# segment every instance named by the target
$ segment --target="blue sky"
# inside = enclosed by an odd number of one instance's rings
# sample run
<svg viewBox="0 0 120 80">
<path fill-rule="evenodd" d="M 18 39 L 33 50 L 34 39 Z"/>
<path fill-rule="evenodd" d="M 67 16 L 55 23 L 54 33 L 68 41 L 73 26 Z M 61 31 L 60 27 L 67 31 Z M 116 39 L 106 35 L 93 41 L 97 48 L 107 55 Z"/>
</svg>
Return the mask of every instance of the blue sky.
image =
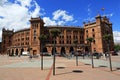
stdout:
<svg viewBox="0 0 120 80">
<path fill-rule="evenodd" d="M 52 13 L 57 10 L 59 10 L 57 9 L 65 10 L 74 16 L 75 20 L 77 20 L 77 24 L 76 22 L 75 25 L 82 25 L 83 20 L 84 21 L 88 21 L 85 19 L 89 18 L 87 19 L 95 17 L 98 13 L 98 12 L 102 15 L 109 15 L 108 17 L 110 18 L 110 20 L 113 24 L 113 30 L 117 30 L 120 31 L 119 24 L 120 26 L 119 18 L 120 20 L 120 4 L 119 6 L 120 0 L 68 0 L 70 1 L 66 0 L 46 0 L 48 1 L 42 0 L 36 0 L 41 7 L 44 8 L 44 9 L 46 13 L 44 16 L 47 16 L 52 17 Z M 103 11 L 100 9 L 102 8 L 106 9 Z M 111 16 L 110 16 L 111 13 L 113 15 Z"/>
<path fill-rule="evenodd" d="M 1 30 L 2 30 L 3 26 L 4 27 L 8 29 L 14 29 L 15 31 L 18 30 L 25 28 L 29 28 L 30 26 L 29 21 L 31 17 L 36 17 L 40 16 L 44 21 L 46 26 L 49 25 L 60 25 L 79 26 L 83 26 L 83 22 L 94 21 L 95 16 L 99 13 L 102 15 L 106 15 L 110 20 L 113 24 L 114 41 L 116 42 L 120 42 L 120 26 L 119 28 L 120 22 L 119 23 L 120 15 L 120 4 L 119 6 L 120 0 L 0 0 L 0 34 L 2 34 Z M 103 11 L 100 9 L 104 8 L 105 10 Z M 0 39 L 1 41 L 1 37 L 0 35 Z"/>
</svg>

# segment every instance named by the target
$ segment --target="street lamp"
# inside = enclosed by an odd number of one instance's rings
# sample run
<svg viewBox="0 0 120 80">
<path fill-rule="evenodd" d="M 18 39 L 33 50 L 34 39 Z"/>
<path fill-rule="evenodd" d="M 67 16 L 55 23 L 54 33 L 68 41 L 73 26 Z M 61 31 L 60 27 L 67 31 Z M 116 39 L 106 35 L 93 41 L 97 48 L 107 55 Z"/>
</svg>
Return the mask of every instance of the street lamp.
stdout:
<svg viewBox="0 0 120 80">
<path fill-rule="evenodd" d="M 93 56 L 92 51 L 92 42 L 94 42 L 94 38 L 90 37 L 85 40 L 88 42 L 89 42 L 90 49 L 89 50 L 91 54 L 91 56 L 92 68 L 94 68 Z"/>
<path fill-rule="evenodd" d="M 109 59 L 110 67 L 110 71 L 112 71 L 112 65 L 110 52 L 109 45 L 110 47 L 110 42 L 112 35 L 111 34 L 107 34 L 103 36 L 104 40 L 106 40 L 107 44 L 108 51 Z"/>
</svg>

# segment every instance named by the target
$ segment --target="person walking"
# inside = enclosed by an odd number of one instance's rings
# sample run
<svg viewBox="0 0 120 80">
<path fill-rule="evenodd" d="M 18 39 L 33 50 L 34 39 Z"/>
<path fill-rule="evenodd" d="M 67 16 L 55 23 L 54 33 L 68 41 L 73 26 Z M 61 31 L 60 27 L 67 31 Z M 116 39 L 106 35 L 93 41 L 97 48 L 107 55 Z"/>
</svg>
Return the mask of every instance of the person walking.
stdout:
<svg viewBox="0 0 120 80">
<path fill-rule="evenodd" d="M 30 53 L 29 58 L 29 60 L 32 61 L 32 55 Z"/>
</svg>

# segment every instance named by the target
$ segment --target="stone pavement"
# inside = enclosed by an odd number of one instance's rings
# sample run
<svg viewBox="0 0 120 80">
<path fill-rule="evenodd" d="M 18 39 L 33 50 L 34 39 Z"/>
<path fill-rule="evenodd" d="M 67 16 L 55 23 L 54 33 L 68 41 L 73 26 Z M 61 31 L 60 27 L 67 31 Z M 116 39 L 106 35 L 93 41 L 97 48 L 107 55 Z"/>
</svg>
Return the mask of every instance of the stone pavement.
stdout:
<svg viewBox="0 0 120 80">
<path fill-rule="evenodd" d="M 34 80 L 32 79 L 39 80 L 45 80 L 47 75 L 49 72 L 49 70 L 52 64 L 52 57 L 45 57 L 44 59 L 44 63 L 47 63 L 45 64 L 44 65 L 44 70 L 41 70 L 40 65 L 41 67 L 40 63 L 41 64 L 40 58 L 34 58 L 31 60 L 29 60 L 28 56 L 15 57 L 1 56 L 0 57 L 0 80 Z"/>
<path fill-rule="evenodd" d="M 113 64 L 113 71 L 111 72 L 109 68 L 109 62 L 105 60 L 100 60 L 94 59 L 95 68 L 92 68 L 90 64 L 91 64 L 91 60 L 89 59 L 79 59 L 79 64 L 77 67 L 75 63 L 76 63 L 75 59 L 59 59 L 59 57 L 56 61 L 56 74 L 55 76 L 51 75 L 50 80 L 115 80 L 113 79 L 118 80 L 120 80 L 120 63 L 118 62 L 112 62 Z"/>
<path fill-rule="evenodd" d="M 51 57 L 44 57 L 44 70 L 41 70 L 40 65 L 41 64 L 40 57 L 39 58 L 35 58 L 30 61 L 28 58 L 28 56 L 15 57 L 1 56 L 0 57 L 0 80 L 31 80 L 35 79 L 36 80 L 115 80 L 120 80 L 120 56 L 118 56 L 112 57 L 112 61 L 113 71 L 111 72 L 109 68 L 109 61 L 103 58 L 104 59 L 94 59 L 94 64 L 95 68 L 92 68 L 91 65 L 91 59 L 85 59 L 79 58 L 79 63 L 77 67 L 76 64 L 75 57 L 71 59 L 69 59 L 61 57 L 56 57 L 56 71 L 54 76 L 53 77 L 52 68 L 53 58 Z"/>
</svg>

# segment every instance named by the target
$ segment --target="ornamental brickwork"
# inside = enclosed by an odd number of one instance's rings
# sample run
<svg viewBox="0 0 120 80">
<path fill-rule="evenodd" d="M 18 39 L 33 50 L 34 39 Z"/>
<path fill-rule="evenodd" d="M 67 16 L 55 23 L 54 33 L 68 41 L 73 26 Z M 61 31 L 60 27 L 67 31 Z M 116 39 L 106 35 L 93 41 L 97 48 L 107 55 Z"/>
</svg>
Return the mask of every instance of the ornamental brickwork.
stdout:
<svg viewBox="0 0 120 80">
<path fill-rule="evenodd" d="M 107 47 L 104 38 L 103 40 L 103 35 L 108 34 L 109 34 L 113 35 L 112 28 L 112 24 L 106 16 L 103 17 L 99 15 L 95 17 L 95 21 L 94 22 L 84 23 L 84 25 L 83 27 L 69 26 L 44 26 L 44 21 L 40 18 L 31 18 L 30 21 L 30 28 L 24 29 L 17 31 L 14 32 L 12 29 L 11 31 L 9 30 L 3 29 L 2 34 L 2 44 L 1 42 L 2 47 L 1 54 L 18 55 L 22 55 L 22 52 L 27 51 L 31 52 L 29 53 L 34 55 L 36 54 L 40 54 L 41 50 L 41 46 L 40 48 L 41 42 L 38 37 L 42 34 L 49 35 L 49 33 L 50 35 L 49 30 L 55 28 L 59 29 L 61 33 L 59 37 L 57 37 L 55 42 L 56 44 L 56 53 L 61 54 L 66 53 L 64 54 L 68 54 L 77 50 L 80 50 L 80 52 L 88 52 L 90 48 L 91 47 L 87 44 L 86 39 L 90 37 L 94 38 L 94 42 L 92 44 L 92 52 L 96 52 L 103 53 L 107 51 Z M 44 52 L 53 53 L 53 39 L 49 36 L 48 35 L 47 43 L 44 48 L 43 50 Z M 110 42 L 110 50 L 112 51 L 114 50 L 113 45 L 114 45 L 113 36 Z M 78 41 L 77 48 L 76 45 L 74 44 L 74 40 L 76 40 Z"/>
</svg>

